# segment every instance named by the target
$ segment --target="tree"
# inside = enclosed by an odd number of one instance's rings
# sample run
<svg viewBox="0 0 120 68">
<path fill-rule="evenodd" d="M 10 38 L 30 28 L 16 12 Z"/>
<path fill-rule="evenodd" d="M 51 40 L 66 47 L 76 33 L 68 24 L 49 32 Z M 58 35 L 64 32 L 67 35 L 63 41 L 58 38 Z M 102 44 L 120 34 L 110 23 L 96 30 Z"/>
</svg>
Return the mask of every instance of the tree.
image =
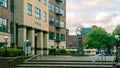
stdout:
<svg viewBox="0 0 120 68">
<path fill-rule="evenodd" d="M 98 49 L 98 53 L 100 50 L 101 49 L 106 49 L 108 46 L 111 50 L 112 46 L 111 44 L 110 46 L 110 41 L 108 41 L 108 38 L 112 39 L 111 38 L 110 34 L 109 36 L 108 33 L 105 31 L 106 30 L 100 27 L 96 27 L 98 28 L 94 28 L 90 31 L 92 32 L 89 32 L 89 33 L 86 40 L 85 41 L 84 43 L 86 46 L 87 44 L 89 48 L 94 48 Z"/>
<path fill-rule="evenodd" d="M 120 25 L 118 25 L 113 31 L 113 35 L 119 35 L 120 37 Z"/>
</svg>

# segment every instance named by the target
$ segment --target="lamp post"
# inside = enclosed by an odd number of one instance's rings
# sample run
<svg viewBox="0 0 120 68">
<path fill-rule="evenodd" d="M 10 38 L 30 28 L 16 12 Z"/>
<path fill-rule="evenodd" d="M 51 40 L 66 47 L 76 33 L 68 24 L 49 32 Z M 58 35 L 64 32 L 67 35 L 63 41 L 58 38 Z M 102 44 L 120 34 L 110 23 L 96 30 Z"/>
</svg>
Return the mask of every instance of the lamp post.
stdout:
<svg viewBox="0 0 120 68">
<path fill-rule="evenodd" d="M 56 49 L 55 40 L 56 42 L 56 37 L 54 37 L 54 46 Z"/>
<path fill-rule="evenodd" d="M 77 49 L 77 53 L 78 55 L 83 54 L 83 49 L 82 42 L 82 38 L 83 28 L 84 27 L 80 26 L 76 28 L 76 32 L 78 39 L 78 45 L 77 43 L 78 48 Z"/>
<path fill-rule="evenodd" d="M 37 55 L 37 36 L 38 34 L 36 32 L 35 37 L 35 55 Z"/>
<path fill-rule="evenodd" d="M 8 36 L 6 36 L 4 37 L 5 43 L 5 57 L 9 56 L 7 54 L 7 46 Z"/>
<path fill-rule="evenodd" d="M 116 57 L 115 62 L 118 62 L 118 51 L 117 53 L 118 49 L 119 43 L 120 40 L 119 35 L 115 35 L 116 45 Z"/>
<path fill-rule="evenodd" d="M 28 46 L 29 40 L 26 40 L 27 46 L 27 57 L 28 55 Z"/>
</svg>

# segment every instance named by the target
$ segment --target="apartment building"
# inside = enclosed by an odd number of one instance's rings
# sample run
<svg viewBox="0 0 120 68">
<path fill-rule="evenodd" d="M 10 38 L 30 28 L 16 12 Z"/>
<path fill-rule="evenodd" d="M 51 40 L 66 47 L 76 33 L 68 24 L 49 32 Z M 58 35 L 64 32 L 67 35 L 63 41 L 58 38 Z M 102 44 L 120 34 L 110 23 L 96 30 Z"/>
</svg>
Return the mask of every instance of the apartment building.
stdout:
<svg viewBox="0 0 120 68">
<path fill-rule="evenodd" d="M 12 15 L 13 13 L 14 26 L 13 24 L 14 28 L 14 32 L 13 30 L 14 37 L 11 39 L 14 39 L 13 42 L 17 49 L 18 48 L 23 48 L 25 44 L 25 42 L 29 42 L 31 46 L 31 54 L 39 54 L 43 55 L 44 54 L 48 54 L 48 46 L 49 30 L 49 16 L 48 18 L 49 11 L 48 6 L 49 0 L 12 0 L 11 2 L 13 6 L 10 7 L 12 7 L 11 10 Z"/>
<path fill-rule="evenodd" d="M 6 41 L 9 48 L 10 46 L 10 11 L 9 13 L 10 7 L 10 0 L 0 0 L 0 49 L 1 47 L 4 48 L 6 44 L 5 45 Z M 5 41 L 5 37 L 9 38 L 8 39 L 8 40 Z"/>
<path fill-rule="evenodd" d="M 61 49 L 62 48 L 66 48 L 66 0 L 49 0 L 49 48 L 52 47 L 56 48 L 60 48 Z"/>
</svg>

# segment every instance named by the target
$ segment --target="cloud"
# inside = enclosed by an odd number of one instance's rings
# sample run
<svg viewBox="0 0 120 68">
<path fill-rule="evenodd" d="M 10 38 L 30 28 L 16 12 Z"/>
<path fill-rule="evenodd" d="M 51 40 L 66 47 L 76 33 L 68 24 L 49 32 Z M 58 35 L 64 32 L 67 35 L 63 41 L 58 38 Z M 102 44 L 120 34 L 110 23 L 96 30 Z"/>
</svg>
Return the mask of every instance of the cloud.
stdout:
<svg viewBox="0 0 120 68">
<path fill-rule="evenodd" d="M 120 13 L 118 9 L 120 9 L 120 7 L 117 6 L 120 6 L 120 0 L 75 0 L 77 1 L 71 0 L 67 0 L 68 4 L 67 2 L 67 14 L 66 12 L 67 18 L 67 28 L 70 29 L 70 34 L 75 34 L 76 27 L 80 26 L 80 25 L 84 27 L 91 27 L 93 25 L 99 26 L 105 28 L 108 32 L 112 32 L 112 31 L 120 22 Z"/>
</svg>

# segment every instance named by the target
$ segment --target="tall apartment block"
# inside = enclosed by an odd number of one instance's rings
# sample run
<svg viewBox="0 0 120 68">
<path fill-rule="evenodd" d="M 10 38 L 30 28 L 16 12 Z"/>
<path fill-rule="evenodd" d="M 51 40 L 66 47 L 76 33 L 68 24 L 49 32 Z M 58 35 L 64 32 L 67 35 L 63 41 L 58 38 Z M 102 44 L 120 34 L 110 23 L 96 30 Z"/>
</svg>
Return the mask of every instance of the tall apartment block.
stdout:
<svg viewBox="0 0 120 68">
<path fill-rule="evenodd" d="M 10 0 L 0 0 L 0 48 L 4 48 L 4 45 L 6 45 L 6 41 L 9 46 L 10 48 Z M 5 40 L 6 35 L 8 38 L 8 40 Z"/>
<path fill-rule="evenodd" d="M 62 49 L 66 48 L 66 0 L 49 0 L 49 46 L 52 47 L 57 48 L 61 48 L 59 49 L 64 48 Z"/>
<path fill-rule="evenodd" d="M 11 39 L 14 41 L 12 41 L 15 47 L 18 48 L 23 48 L 25 44 L 25 42 L 28 42 L 29 41 L 31 45 L 32 53 L 33 54 L 39 54 L 43 55 L 44 54 L 48 54 L 48 46 L 49 30 L 49 20 L 48 13 L 49 15 L 49 10 L 48 6 L 49 0 L 11 0 L 11 13 L 13 16 L 13 21 L 14 31 L 12 31 L 12 33 L 14 37 Z"/>
</svg>

